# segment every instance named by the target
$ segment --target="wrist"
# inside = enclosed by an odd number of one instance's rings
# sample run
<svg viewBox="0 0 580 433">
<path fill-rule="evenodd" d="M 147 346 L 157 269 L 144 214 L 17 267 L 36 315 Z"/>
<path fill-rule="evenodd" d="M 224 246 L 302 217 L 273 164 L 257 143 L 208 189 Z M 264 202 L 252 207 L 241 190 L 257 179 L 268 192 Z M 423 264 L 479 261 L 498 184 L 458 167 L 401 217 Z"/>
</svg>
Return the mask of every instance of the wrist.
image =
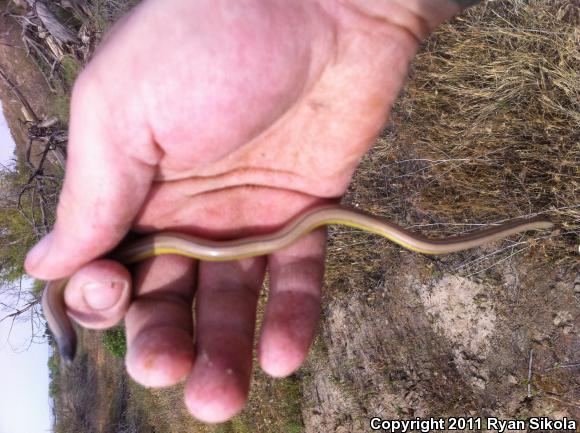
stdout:
<svg viewBox="0 0 580 433">
<path fill-rule="evenodd" d="M 377 20 L 381 20 L 388 24 L 397 26 L 409 33 L 419 42 L 438 26 L 458 13 L 463 9 L 478 2 L 480 0 L 326 0 L 322 1 L 325 3 L 354 10 L 360 14 Z"/>
</svg>

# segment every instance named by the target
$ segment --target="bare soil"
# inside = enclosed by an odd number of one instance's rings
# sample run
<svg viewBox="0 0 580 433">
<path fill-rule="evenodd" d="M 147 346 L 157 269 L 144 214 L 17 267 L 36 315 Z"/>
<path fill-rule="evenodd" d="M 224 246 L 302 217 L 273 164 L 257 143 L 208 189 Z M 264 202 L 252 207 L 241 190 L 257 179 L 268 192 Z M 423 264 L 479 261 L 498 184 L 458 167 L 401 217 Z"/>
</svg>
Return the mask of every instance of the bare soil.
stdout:
<svg viewBox="0 0 580 433">
<path fill-rule="evenodd" d="M 304 411 L 305 432 L 331 431 L 340 433 L 369 431 L 369 419 L 376 416 L 387 419 L 457 416 L 498 417 L 506 419 L 523 419 L 533 416 L 580 419 L 580 296 L 574 292 L 574 280 L 578 274 L 571 269 L 555 269 L 540 255 L 533 253 L 496 268 L 492 277 L 481 278 L 460 276 L 445 269 L 446 265 L 436 260 L 403 252 L 399 259 L 392 261 L 390 270 L 375 282 L 377 286 L 370 295 L 353 287 L 345 289 L 349 295 L 332 299 L 325 305 L 320 337 L 304 371 Z"/>
</svg>

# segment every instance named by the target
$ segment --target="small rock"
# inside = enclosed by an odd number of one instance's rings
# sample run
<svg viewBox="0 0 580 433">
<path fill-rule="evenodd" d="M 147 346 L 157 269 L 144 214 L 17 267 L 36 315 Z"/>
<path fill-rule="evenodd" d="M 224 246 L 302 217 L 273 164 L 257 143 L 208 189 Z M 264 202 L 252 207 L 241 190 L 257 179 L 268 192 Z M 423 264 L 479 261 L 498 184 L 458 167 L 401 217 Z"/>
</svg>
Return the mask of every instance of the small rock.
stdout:
<svg viewBox="0 0 580 433">
<path fill-rule="evenodd" d="M 475 377 L 471 379 L 472 383 L 475 387 L 480 389 L 483 390 L 486 388 L 486 383 L 484 379 L 482 378 Z"/>
<path fill-rule="evenodd" d="M 566 311 L 560 311 L 553 320 L 553 324 L 558 327 L 563 326 L 570 322 L 572 318 L 572 316 L 570 312 Z"/>
</svg>

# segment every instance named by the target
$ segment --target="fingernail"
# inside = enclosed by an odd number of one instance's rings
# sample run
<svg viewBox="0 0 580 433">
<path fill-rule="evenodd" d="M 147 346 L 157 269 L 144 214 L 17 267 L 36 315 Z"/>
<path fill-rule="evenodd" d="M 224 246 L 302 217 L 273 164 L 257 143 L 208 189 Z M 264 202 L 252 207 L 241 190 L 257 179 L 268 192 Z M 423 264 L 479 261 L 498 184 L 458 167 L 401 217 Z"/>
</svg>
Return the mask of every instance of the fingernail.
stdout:
<svg viewBox="0 0 580 433">
<path fill-rule="evenodd" d="M 42 262 L 47 255 L 49 251 L 52 237 L 52 232 L 43 237 L 43 239 L 32 248 L 29 252 L 26 257 L 26 263 L 28 268 L 37 268 Z"/>
<path fill-rule="evenodd" d="M 109 281 L 107 282 L 93 282 L 85 284 L 82 288 L 83 295 L 86 303 L 94 310 L 97 311 L 109 309 L 116 305 L 119 301 L 123 293 L 128 286 L 128 283 L 123 281 Z"/>
</svg>

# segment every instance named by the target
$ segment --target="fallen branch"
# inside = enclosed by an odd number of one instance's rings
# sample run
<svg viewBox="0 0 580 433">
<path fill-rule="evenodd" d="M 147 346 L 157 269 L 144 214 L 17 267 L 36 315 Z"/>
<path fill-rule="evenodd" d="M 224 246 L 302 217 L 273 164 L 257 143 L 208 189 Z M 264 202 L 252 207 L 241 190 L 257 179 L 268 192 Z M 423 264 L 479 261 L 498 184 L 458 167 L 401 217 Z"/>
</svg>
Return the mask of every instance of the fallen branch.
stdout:
<svg viewBox="0 0 580 433">
<path fill-rule="evenodd" d="M 27 0 L 28 3 L 32 8 L 46 29 L 55 39 L 59 44 L 76 43 L 80 42 L 75 34 L 61 23 L 48 8 L 44 1 L 38 0 Z"/>
<path fill-rule="evenodd" d="M 0 77 L 6 84 L 19 101 L 23 107 L 29 115 L 26 117 L 30 117 L 36 122 L 40 121 L 38 117 L 30 105 L 27 100 L 17 87 L 8 77 L 4 71 L 0 67 Z"/>
</svg>

